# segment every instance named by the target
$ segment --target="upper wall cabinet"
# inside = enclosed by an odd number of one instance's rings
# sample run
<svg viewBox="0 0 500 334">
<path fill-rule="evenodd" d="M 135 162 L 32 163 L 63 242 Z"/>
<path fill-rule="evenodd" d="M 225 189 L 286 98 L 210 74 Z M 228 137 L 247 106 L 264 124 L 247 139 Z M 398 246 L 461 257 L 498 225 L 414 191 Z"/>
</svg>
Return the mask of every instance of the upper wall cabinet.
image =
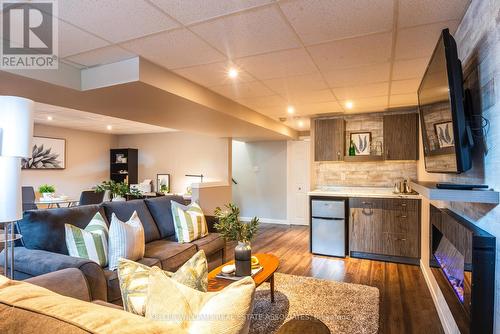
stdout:
<svg viewBox="0 0 500 334">
<path fill-rule="evenodd" d="M 314 122 L 314 161 L 339 161 L 343 160 L 344 152 L 344 141 L 345 121 L 342 119 L 316 119 Z"/>
<path fill-rule="evenodd" d="M 404 114 L 384 115 L 383 124 L 383 128 L 384 150 L 385 160 L 418 160 L 418 131 L 419 127 L 418 120 L 418 114 L 414 113 L 410 113 L 408 114 Z"/>
</svg>

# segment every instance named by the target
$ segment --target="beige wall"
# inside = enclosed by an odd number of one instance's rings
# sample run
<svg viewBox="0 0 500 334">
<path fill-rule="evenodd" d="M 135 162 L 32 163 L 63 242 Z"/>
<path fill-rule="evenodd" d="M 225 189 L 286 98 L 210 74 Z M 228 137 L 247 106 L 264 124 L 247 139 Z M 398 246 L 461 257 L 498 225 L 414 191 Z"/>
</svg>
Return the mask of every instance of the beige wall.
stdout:
<svg viewBox="0 0 500 334">
<path fill-rule="evenodd" d="M 137 148 L 139 152 L 139 181 L 151 178 L 156 186 L 156 175 L 160 173 L 170 174 L 171 186 L 171 191 L 177 193 L 184 193 L 187 186 L 200 181 L 198 178 L 185 177 L 186 174 L 204 174 L 204 182 L 218 181 L 227 182 L 230 177 L 230 168 L 229 161 L 231 146 L 231 140 L 226 138 L 219 138 L 182 132 L 171 132 L 167 133 L 132 135 L 118 135 L 118 145 L 122 148 Z"/>
<path fill-rule="evenodd" d="M 499 42 L 500 22 L 498 15 L 500 8 L 500 1 L 493 1 L 473 0 L 466 13 L 455 35 L 459 56 L 463 64 L 465 86 L 472 89 L 474 109 L 491 121 L 490 130 L 486 138 L 489 149 L 488 154 L 484 154 L 480 144 L 474 148 L 473 169 L 459 175 L 449 174 L 426 174 L 423 159 L 418 162 L 418 180 L 464 183 L 484 183 L 498 191 L 500 187 L 500 146 L 498 145 L 500 136 L 500 89 L 497 85 L 500 71 L 500 51 Z M 437 203 L 438 206 L 444 206 L 449 208 L 472 221 L 481 228 L 494 235 L 497 239 L 496 274 L 495 299 L 495 333 L 500 333 L 500 206 L 474 203 L 449 202 L 451 203 Z M 428 201 L 423 201 L 422 210 L 422 269 L 428 280 L 430 291 L 437 300 L 438 310 L 444 322 L 445 330 L 450 333 L 456 333 L 457 329 L 450 312 L 444 302 L 441 292 L 435 282 L 434 277 L 430 274 L 428 262 L 429 224 L 428 214 L 429 206 Z"/>
<path fill-rule="evenodd" d="M 117 145 L 117 137 L 112 135 L 89 132 L 57 127 L 36 124 L 34 130 L 35 136 L 41 136 L 66 139 L 66 168 L 63 170 L 22 170 L 22 184 L 28 186 L 33 186 L 37 190 L 38 186 L 45 183 L 54 185 L 58 194 L 64 194 L 75 198 L 79 198 L 81 191 L 89 188 L 109 178 L 109 150 Z"/>
</svg>

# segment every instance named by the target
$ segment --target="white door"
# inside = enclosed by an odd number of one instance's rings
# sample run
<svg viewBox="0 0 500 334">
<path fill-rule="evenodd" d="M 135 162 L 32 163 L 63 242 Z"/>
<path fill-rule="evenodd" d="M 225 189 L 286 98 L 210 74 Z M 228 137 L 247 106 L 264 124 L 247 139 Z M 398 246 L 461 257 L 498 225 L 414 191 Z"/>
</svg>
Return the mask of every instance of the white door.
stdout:
<svg viewBox="0 0 500 334">
<path fill-rule="evenodd" d="M 300 140 L 296 141 L 287 141 L 287 216 L 289 224 L 300 225 L 309 225 L 309 209 L 308 196 L 310 180 L 309 170 L 310 160 L 310 142 L 305 140 Z"/>
</svg>

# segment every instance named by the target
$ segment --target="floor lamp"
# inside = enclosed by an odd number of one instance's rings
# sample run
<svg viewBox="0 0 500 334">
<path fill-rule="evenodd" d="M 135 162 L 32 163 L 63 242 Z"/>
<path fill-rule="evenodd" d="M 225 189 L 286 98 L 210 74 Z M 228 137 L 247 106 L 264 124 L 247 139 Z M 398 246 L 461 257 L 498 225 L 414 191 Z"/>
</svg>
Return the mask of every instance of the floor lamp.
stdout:
<svg viewBox="0 0 500 334">
<path fill-rule="evenodd" d="M 3 225 L 4 232 L 0 237 L 0 242 L 4 242 L 4 260 L 3 271 L 6 277 L 14 278 L 14 241 L 21 238 L 21 235 L 15 233 L 15 222 L 22 219 L 21 165 L 21 159 L 31 157 L 32 152 L 33 118 L 34 102 L 25 98 L 10 96 L 0 96 L 0 187 L 2 190 L 0 200 L 0 226 Z"/>
</svg>

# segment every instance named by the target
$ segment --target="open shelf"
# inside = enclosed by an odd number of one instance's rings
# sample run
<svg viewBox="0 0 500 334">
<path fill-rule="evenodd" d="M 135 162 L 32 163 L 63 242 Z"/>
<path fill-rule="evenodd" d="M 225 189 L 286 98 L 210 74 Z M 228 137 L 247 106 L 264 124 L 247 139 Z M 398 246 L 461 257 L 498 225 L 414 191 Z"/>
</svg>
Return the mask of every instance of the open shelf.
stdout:
<svg viewBox="0 0 500 334">
<path fill-rule="evenodd" d="M 435 182 L 411 181 L 411 188 L 430 200 L 450 201 L 459 202 L 468 202 L 492 204 L 500 204 L 500 193 L 491 189 L 489 190 L 460 190 L 442 189 L 438 189 Z"/>
<path fill-rule="evenodd" d="M 344 161 L 349 162 L 365 162 L 376 161 L 380 161 L 384 160 L 383 156 L 381 155 L 360 155 L 356 156 L 344 156 Z"/>
</svg>

